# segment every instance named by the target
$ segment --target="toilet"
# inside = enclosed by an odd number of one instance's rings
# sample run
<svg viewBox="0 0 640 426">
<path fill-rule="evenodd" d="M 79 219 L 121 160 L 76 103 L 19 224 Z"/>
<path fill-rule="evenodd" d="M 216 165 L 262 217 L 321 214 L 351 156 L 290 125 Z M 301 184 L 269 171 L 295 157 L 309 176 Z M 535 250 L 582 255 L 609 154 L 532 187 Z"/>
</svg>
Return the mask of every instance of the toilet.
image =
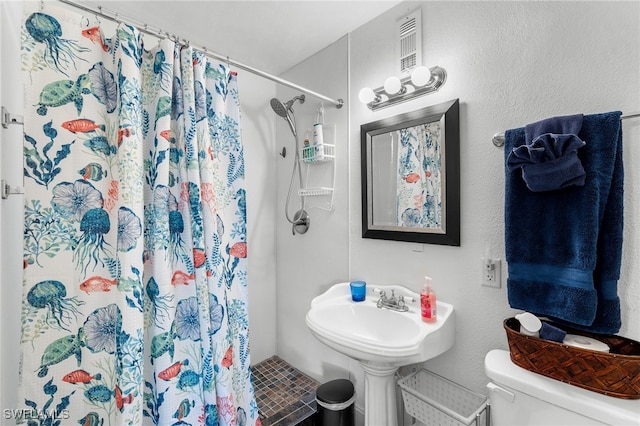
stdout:
<svg viewBox="0 0 640 426">
<path fill-rule="evenodd" d="M 487 385 L 489 392 L 491 425 L 496 426 L 511 426 L 522 425 L 545 426 L 640 425 L 640 400 L 629 400 L 611 397 L 574 386 L 526 370 L 512 363 L 508 351 L 500 350 L 492 350 L 485 357 L 485 372 L 491 382 Z"/>
</svg>

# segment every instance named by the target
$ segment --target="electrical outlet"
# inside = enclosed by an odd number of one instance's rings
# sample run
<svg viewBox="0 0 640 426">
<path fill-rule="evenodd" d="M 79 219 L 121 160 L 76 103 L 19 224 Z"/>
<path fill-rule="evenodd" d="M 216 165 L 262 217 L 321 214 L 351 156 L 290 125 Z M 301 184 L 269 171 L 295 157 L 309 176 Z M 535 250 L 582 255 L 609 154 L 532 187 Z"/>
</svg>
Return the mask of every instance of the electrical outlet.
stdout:
<svg viewBox="0 0 640 426">
<path fill-rule="evenodd" d="M 497 288 L 501 288 L 501 259 L 496 259 L 486 258 L 482 257 L 482 286 Z"/>
</svg>

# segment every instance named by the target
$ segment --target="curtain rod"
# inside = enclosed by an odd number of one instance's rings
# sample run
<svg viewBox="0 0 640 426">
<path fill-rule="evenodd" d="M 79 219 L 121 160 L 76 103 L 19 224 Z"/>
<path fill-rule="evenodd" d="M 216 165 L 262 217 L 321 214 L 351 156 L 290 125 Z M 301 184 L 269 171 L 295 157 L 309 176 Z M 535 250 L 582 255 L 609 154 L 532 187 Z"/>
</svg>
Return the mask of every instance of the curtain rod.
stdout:
<svg viewBox="0 0 640 426">
<path fill-rule="evenodd" d="M 72 0 L 58 0 L 58 1 L 79 9 L 107 19 L 117 23 L 131 23 L 139 25 L 138 30 L 142 32 L 161 39 L 167 37 L 177 42 L 181 41 L 186 44 L 212 58 L 225 62 L 229 65 L 275 82 L 293 89 L 298 90 L 316 98 L 326 101 L 335 105 L 338 109 L 342 107 L 344 103 L 343 99 L 333 99 L 294 83 L 248 65 L 233 60 L 226 56 L 210 51 L 206 47 L 197 45 L 185 39 L 180 38 L 160 29 L 155 29 L 145 23 L 123 16 L 116 12 L 107 13 L 102 6 L 94 7 Z"/>
<path fill-rule="evenodd" d="M 497 133 L 493 135 L 492 139 L 492 143 L 497 147 L 501 147 L 504 146 L 505 140 L 505 134 L 501 132 L 502 133 Z M 632 113 L 624 115 L 621 115 L 621 120 L 624 119 L 640 117 L 640 112 L 636 112 L 638 113 Z"/>
</svg>

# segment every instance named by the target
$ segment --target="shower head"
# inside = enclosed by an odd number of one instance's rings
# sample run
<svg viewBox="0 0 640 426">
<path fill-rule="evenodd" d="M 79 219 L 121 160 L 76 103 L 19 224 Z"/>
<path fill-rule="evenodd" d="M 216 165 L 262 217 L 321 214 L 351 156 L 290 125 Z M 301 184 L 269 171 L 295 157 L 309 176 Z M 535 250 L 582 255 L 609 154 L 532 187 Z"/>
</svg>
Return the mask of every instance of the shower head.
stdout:
<svg viewBox="0 0 640 426">
<path fill-rule="evenodd" d="M 305 94 L 300 95 L 295 97 L 283 104 L 281 101 L 276 98 L 272 98 L 270 102 L 272 108 L 276 114 L 282 117 L 287 121 L 294 136 L 298 136 L 295 127 L 295 118 L 293 114 L 292 106 L 295 101 L 298 100 L 303 104 L 305 100 Z"/>
<path fill-rule="evenodd" d="M 286 118 L 289 111 L 291 111 L 292 106 L 297 99 L 300 103 L 304 103 L 305 99 L 305 95 L 303 94 L 293 98 L 285 103 L 282 102 L 276 98 L 272 98 L 270 102 L 272 108 L 276 114 L 284 118 Z"/>
<path fill-rule="evenodd" d="M 276 114 L 284 118 L 286 118 L 288 113 L 287 107 L 280 101 L 276 98 L 272 98 L 270 102 L 272 108 Z"/>
</svg>

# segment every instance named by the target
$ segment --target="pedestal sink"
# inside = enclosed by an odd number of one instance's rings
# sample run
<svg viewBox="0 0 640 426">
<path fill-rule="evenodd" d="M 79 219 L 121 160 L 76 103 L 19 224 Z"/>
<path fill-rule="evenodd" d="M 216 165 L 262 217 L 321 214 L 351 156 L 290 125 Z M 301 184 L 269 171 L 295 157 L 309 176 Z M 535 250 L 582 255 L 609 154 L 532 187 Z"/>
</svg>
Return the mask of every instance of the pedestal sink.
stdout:
<svg viewBox="0 0 640 426">
<path fill-rule="evenodd" d="M 349 283 L 338 283 L 312 300 L 310 309 L 306 316 L 306 323 L 313 335 L 324 344 L 337 351 L 359 361 L 365 373 L 365 426 L 397 426 L 394 373 L 401 366 L 423 362 L 439 355 L 451 348 L 455 339 L 455 319 L 452 305 L 437 301 L 437 321 L 433 323 L 426 323 L 421 320 L 419 294 L 399 285 L 383 286 L 368 289 L 365 301 L 352 302 Z M 409 309 L 406 313 L 376 307 L 380 291 L 385 291 L 388 296 L 393 289 L 396 297 L 403 295 Z"/>
</svg>

